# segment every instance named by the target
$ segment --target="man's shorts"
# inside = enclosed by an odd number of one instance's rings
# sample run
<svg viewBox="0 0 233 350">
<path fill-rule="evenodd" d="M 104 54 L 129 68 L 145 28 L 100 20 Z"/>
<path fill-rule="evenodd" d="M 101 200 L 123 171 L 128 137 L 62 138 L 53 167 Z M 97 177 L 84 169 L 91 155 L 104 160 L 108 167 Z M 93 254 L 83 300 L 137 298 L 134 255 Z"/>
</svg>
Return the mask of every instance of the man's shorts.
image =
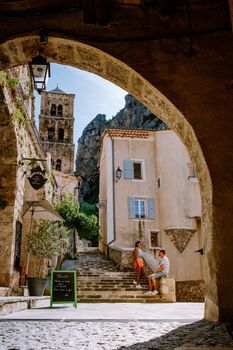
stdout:
<svg viewBox="0 0 233 350">
<path fill-rule="evenodd" d="M 157 279 L 163 276 L 166 276 L 167 274 L 162 272 L 159 272 L 152 274 L 147 277 L 151 277 L 149 278 L 154 277 L 156 279 Z"/>
</svg>

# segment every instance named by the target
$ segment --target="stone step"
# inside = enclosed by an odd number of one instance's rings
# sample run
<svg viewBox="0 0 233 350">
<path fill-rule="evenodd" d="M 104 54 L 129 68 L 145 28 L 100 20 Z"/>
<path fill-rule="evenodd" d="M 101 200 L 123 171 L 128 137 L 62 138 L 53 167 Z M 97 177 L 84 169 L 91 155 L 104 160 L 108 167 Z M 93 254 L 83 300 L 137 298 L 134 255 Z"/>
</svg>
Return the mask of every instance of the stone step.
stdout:
<svg viewBox="0 0 233 350">
<path fill-rule="evenodd" d="M 123 292 L 121 293 L 117 292 L 115 293 L 111 293 L 111 296 L 113 297 L 136 298 L 147 298 L 151 299 L 155 298 L 159 300 L 160 299 L 162 299 L 162 295 L 148 295 L 143 293 L 145 292 L 137 293 L 129 293 Z M 76 293 L 79 298 L 87 297 L 88 298 L 103 298 L 110 297 L 108 292 L 104 293 L 100 293 L 91 291 L 88 293 L 84 293 L 80 291 L 80 292 Z"/>
<path fill-rule="evenodd" d="M 79 290 L 77 291 L 77 295 L 85 295 L 89 296 L 90 295 L 101 295 L 99 296 L 110 295 L 114 296 L 117 295 L 126 295 L 133 296 L 137 297 L 138 295 L 141 296 L 145 296 L 145 294 L 143 294 L 147 291 L 139 289 L 141 290 L 140 291 L 138 290 L 117 290 L 110 290 L 112 291 L 106 290 L 91 290 L 87 291 Z"/>
<path fill-rule="evenodd" d="M 167 303 L 167 301 L 164 301 L 160 299 L 152 298 L 154 299 L 140 298 L 130 298 L 132 299 L 124 298 L 100 298 L 102 299 L 94 298 L 83 298 L 79 299 L 78 297 L 77 302 L 80 303 L 163 303 L 163 302 Z"/>
<path fill-rule="evenodd" d="M 92 278 L 101 276 L 112 277 L 130 278 L 134 278 L 135 277 L 135 273 L 127 273 L 127 274 L 120 272 L 109 273 L 105 272 L 94 273 L 90 271 L 89 272 L 83 273 L 76 273 L 77 277 L 83 277 L 90 276 L 94 277 Z"/>
<path fill-rule="evenodd" d="M 39 297 L 33 297 L 13 296 L 9 296 L 7 297 L 0 297 L 0 316 L 4 316 L 11 313 L 22 311 L 28 309 L 40 307 L 49 307 L 50 297 L 45 296 Z"/>
<path fill-rule="evenodd" d="M 111 286 L 97 285 L 82 285 L 78 284 L 77 287 L 77 289 L 88 290 L 117 290 L 115 289 L 124 290 L 140 290 L 141 288 L 139 289 L 134 286 L 135 285 L 130 286 L 118 285 Z M 148 289 L 148 285 L 141 285 L 142 289 Z"/>
<path fill-rule="evenodd" d="M 133 270 L 121 271 L 101 253 L 79 254 L 78 259 L 74 264 L 77 271 L 77 298 L 78 302 L 87 303 L 133 303 L 154 303 L 165 302 L 164 296 L 158 295 L 145 295 L 145 292 L 148 291 L 148 284 L 147 279 L 144 275 L 140 282 L 142 289 L 136 289 L 133 281 L 135 278 L 135 271 Z"/>
<path fill-rule="evenodd" d="M 131 290 L 136 289 L 136 286 L 132 284 L 121 284 L 123 283 L 109 285 L 107 284 L 94 284 L 90 283 L 90 284 L 81 283 L 77 283 L 77 288 L 82 289 L 84 289 L 83 288 L 88 290 L 89 289 L 117 289 L 115 288 L 124 289 L 129 289 Z M 148 284 L 140 284 L 141 287 L 144 288 L 148 289 Z"/>
<path fill-rule="evenodd" d="M 135 285 L 131 282 L 133 281 L 127 282 L 120 280 L 118 280 L 114 282 L 115 281 L 105 281 L 101 280 L 97 281 L 83 281 L 77 280 L 77 284 L 82 285 L 86 285 L 87 287 L 91 285 L 96 285 L 96 286 L 100 285 L 105 286 L 113 286 L 118 285 L 131 286 Z M 142 281 L 140 281 L 140 284 L 142 285 L 146 285 L 149 283 Z"/>
<path fill-rule="evenodd" d="M 77 284 L 77 289 L 88 290 L 139 290 L 141 289 L 146 290 L 148 289 L 148 285 L 141 285 L 142 288 L 136 288 L 134 285 L 130 286 L 132 285 L 127 286 L 121 285 L 108 286 L 104 285 L 81 285 Z"/>
</svg>

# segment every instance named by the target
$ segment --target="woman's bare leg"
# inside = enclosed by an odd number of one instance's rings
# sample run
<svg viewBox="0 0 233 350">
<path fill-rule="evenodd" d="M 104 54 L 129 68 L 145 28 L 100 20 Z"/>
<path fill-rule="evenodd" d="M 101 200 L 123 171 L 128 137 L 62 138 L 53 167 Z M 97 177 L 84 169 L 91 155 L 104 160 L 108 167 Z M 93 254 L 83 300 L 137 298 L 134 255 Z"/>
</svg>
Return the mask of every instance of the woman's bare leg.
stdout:
<svg viewBox="0 0 233 350">
<path fill-rule="evenodd" d="M 137 284 L 139 284 L 140 279 L 141 275 L 141 268 L 139 268 L 141 267 L 137 268 L 137 272 L 136 279 Z"/>
</svg>

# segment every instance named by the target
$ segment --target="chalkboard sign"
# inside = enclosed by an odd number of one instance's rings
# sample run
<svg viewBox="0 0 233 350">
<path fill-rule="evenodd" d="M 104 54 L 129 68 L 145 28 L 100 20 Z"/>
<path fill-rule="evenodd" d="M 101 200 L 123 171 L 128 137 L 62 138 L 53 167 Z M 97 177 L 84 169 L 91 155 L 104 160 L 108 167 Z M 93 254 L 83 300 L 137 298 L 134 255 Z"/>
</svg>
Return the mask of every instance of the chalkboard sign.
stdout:
<svg viewBox="0 0 233 350">
<path fill-rule="evenodd" d="M 76 275 L 76 271 L 74 270 L 52 270 L 51 273 L 51 290 L 50 303 L 50 307 L 52 307 L 52 304 L 59 304 L 72 303 L 75 307 L 76 309 L 77 305 L 77 298 Z"/>
</svg>

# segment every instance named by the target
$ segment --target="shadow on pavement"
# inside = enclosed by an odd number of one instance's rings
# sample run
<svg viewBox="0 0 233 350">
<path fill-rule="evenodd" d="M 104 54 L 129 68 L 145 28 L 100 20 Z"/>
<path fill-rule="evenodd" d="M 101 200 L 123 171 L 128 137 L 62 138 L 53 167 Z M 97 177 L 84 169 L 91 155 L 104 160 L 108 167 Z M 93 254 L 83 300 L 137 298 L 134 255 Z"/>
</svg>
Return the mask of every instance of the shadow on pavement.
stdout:
<svg viewBox="0 0 233 350">
<path fill-rule="evenodd" d="M 202 320 L 197 322 L 190 324 L 182 326 L 162 336 L 154 338 L 147 342 L 142 343 L 138 343 L 130 346 L 117 348 L 120 350 L 126 350 L 124 349 L 133 350 L 174 350 L 175 348 L 187 345 L 188 347 L 193 346 L 197 346 L 202 347 L 202 345 L 216 347 L 214 346 L 229 347 L 233 347 L 233 340 L 227 330 L 228 323 L 216 323 L 208 321 Z"/>
</svg>

